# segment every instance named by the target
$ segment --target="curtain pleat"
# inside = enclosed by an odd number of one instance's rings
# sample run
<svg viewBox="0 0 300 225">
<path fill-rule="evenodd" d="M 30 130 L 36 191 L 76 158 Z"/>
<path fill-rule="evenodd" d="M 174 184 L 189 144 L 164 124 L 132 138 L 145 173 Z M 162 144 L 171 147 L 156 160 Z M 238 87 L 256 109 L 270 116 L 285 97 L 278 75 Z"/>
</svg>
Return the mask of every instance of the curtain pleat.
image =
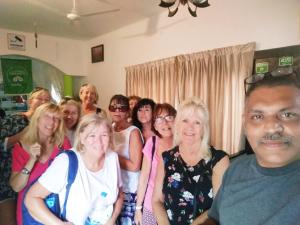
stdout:
<svg viewBox="0 0 300 225">
<path fill-rule="evenodd" d="M 127 95 L 135 95 L 152 98 L 157 102 L 167 102 L 177 107 L 181 102 L 187 98 L 195 96 L 199 97 L 208 107 L 210 114 L 211 144 L 217 148 L 225 150 L 230 154 L 238 152 L 243 146 L 242 117 L 244 102 L 244 94 L 243 81 L 245 77 L 251 74 L 255 47 L 255 43 L 249 43 L 247 44 L 205 51 L 197 53 L 182 55 L 126 68 L 126 91 Z"/>
<path fill-rule="evenodd" d="M 164 59 L 152 62 L 129 67 L 126 68 L 126 95 L 137 95 L 144 98 L 151 98 L 157 102 L 168 102 L 174 105 L 175 101 L 174 88 L 176 86 L 175 61 L 175 57 L 172 58 Z"/>
</svg>

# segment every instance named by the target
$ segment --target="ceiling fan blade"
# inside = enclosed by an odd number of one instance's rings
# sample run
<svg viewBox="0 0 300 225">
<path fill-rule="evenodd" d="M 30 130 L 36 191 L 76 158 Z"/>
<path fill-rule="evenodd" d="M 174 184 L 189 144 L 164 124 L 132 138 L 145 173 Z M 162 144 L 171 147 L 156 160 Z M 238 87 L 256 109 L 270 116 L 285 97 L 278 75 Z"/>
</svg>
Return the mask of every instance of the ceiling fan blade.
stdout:
<svg viewBox="0 0 300 225">
<path fill-rule="evenodd" d="M 81 17 L 85 17 L 97 15 L 107 14 L 108 13 L 120 11 L 120 9 L 114 9 L 110 10 L 102 11 L 86 14 L 83 14 L 79 16 Z"/>
</svg>

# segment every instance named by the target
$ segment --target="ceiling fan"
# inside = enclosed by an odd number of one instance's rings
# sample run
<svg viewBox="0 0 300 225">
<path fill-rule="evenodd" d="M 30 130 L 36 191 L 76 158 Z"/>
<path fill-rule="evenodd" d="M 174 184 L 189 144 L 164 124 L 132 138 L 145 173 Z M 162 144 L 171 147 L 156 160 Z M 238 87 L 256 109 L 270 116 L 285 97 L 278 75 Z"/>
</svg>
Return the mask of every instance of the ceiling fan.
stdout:
<svg viewBox="0 0 300 225">
<path fill-rule="evenodd" d="M 104 14 L 114 12 L 120 11 L 120 9 L 115 9 L 103 11 L 96 12 L 92 13 L 84 14 L 79 14 L 76 7 L 76 0 L 73 0 L 73 6 L 70 12 L 68 13 L 67 13 L 66 17 L 72 21 L 75 20 L 79 19 L 81 17 L 87 17 L 91 16 Z"/>
</svg>

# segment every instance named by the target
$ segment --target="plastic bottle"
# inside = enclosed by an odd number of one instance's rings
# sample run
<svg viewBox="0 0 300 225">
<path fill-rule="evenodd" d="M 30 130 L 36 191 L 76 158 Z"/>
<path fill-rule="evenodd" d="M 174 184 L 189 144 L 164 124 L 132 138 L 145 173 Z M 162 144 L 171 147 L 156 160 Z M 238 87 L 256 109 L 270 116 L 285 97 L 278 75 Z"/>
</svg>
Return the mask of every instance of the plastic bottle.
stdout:
<svg viewBox="0 0 300 225">
<path fill-rule="evenodd" d="M 101 195 L 100 199 L 96 200 L 91 210 L 87 219 L 86 220 L 84 225 L 101 225 L 106 223 L 110 218 L 112 214 L 113 210 L 113 205 L 106 206 L 101 204 L 101 198 L 103 203 L 103 198 L 107 197 L 106 196 L 106 193 L 102 192 Z"/>
</svg>

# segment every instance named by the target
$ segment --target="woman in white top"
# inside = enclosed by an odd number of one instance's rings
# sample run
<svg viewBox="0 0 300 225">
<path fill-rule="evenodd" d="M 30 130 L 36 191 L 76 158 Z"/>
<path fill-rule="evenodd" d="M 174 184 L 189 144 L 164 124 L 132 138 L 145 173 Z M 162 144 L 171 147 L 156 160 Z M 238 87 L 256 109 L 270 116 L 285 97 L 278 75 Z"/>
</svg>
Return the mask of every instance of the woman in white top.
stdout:
<svg viewBox="0 0 300 225">
<path fill-rule="evenodd" d="M 48 210 L 43 200 L 47 196 L 51 193 L 59 193 L 61 208 L 64 201 L 66 188 L 69 160 L 67 154 L 61 154 L 55 159 L 47 170 L 31 188 L 28 192 L 24 202 L 34 218 L 44 224 L 69 224 L 80 225 L 87 224 L 93 214 L 97 209 L 97 217 L 99 224 L 114 225 L 122 207 L 123 196 L 121 187 L 122 183 L 120 175 L 119 163 L 117 154 L 110 150 L 111 144 L 111 127 L 109 121 L 94 114 L 90 114 L 82 117 L 75 134 L 76 139 L 74 147 L 78 161 L 78 168 L 74 182 L 71 186 L 66 206 L 66 218 L 67 222 L 62 221 Z"/>
<path fill-rule="evenodd" d="M 123 182 L 124 200 L 122 211 L 118 219 L 117 224 L 128 225 L 134 224 L 134 216 L 136 201 L 136 195 L 141 164 L 142 158 L 142 137 L 140 132 L 138 128 L 130 125 L 128 121 L 129 113 L 129 101 L 127 97 L 122 95 L 114 95 L 110 101 L 109 109 L 110 115 L 114 124 L 113 130 L 114 146 L 114 150 L 118 153 L 121 169 L 121 173 Z"/>
</svg>

